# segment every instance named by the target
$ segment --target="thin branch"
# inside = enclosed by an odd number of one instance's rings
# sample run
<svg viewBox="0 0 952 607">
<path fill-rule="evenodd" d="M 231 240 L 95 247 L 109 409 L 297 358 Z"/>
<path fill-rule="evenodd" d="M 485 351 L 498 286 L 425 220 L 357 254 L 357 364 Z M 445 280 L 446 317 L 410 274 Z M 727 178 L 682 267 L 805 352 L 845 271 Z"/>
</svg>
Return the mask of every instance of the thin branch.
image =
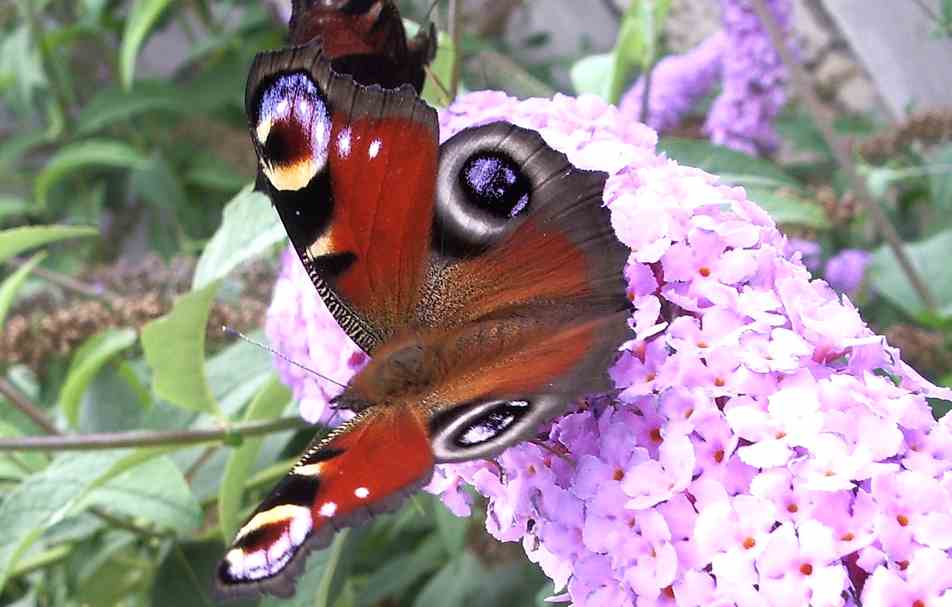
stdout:
<svg viewBox="0 0 952 607">
<path fill-rule="evenodd" d="M 113 527 L 124 530 L 147 539 L 168 539 L 175 536 L 171 531 L 166 532 L 158 531 L 137 524 L 123 517 L 114 515 L 101 507 L 95 506 L 89 510 L 96 516 L 104 522 Z"/>
<path fill-rule="evenodd" d="M 512 15 L 515 11 L 522 4 L 523 0 L 498 0 L 490 3 L 486 6 L 482 17 L 474 28 L 477 35 L 482 38 L 501 36 L 505 31 Z"/>
<path fill-rule="evenodd" d="M 189 559 L 182 548 L 181 544 L 176 543 L 173 548 L 176 558 L 187 573 L 188 580 L 193 587 L 195 592 L 199 597 L 203 605 L 209 607 L 213 607 L 206 595 L 206 586 L 200 580 L 193 567 L 193 563 Z"/>
<path fill-rule="evenodd" d="M 652 63 L 648 68 L 644 74 L 644 85 L 642 95 L 639 121 L 643 124 L 647 124 L 650 116 L 650 96 L 654 71 L 654 66 Z"/>
<path fill-rule="evenodd" d="M 103 288 L 98 288 L 87 284 L 71 276 L 38 266 L 31 272 L 36 276 L 42 278 L 67 290 L 72 291 L 84 296 L 97 299 L 118 298 L 118 294 L 107 289 Z M 28 260 L 17 258 L 6 261 L 9 264 L 16 267 L 20 267 L 26 264 Z"/>
<path fill-rule="evenodd" d="M 62 117 L 67 131 L 72 128 L 73 120 L 71 109 L 72 94 L 67 83 L 63 78 L 63 74 L 57 67 L 55 58 L 48 42 L 42 17 L 37 14 L 33 0 L 24 1 L 28 29 L 31 41 L 40 54 L 41 65 L 53 93 L 54 101 Z"/>
<path fill-rule="evenodd" d="M 270 421 L 238 423 L 226 428 L 156 432 L 139 431 L 77 435 L 69 436 L 23 437 L 0 439 L 0 451 L 52 451 L 75 450 L 105 450 L 123 448 L 199 444 L 222 441 L 234 437 L 248 437 L 269 434 L 308 426 L 307 422 L 298 417 L 285 417 Z"/>
<path fill-rule="evenodd" d="M 63 561 L 69 557 L 73 550 L 73 544 L 64 543 L 41 552 L 32 556 L 25 557 L 18 562 L 9 575 L 10 579 L 20 577 Z"/>
<path fill-rule="evenodd" d="M 952 25 L 941 16 L 934 11 L 932 9 L 924 0 L 914 0 L 915 4 L 917 4 L 921 10 L 943 30 L 946 35 L 952 35 Z"/>
<path fill-rule="evenodd" d="M 425 65 L 424 69 L 431 82 L 438 88 L 444 99 L 445 105 L 449 105 L 452 102 L 454 98 L 446 87 L 442 82 L 438 74 L 432 69 L 430 65 Z"/>
<path fill-rule="evenodd" d="M 840 167 L 846 174 L 851 186 L 895 256 L 899 264 L 926 308 L 931 311 L 937 308 L 936 301 L 932 293 L 915 268 L 906 252 L 900 236 L 870 192 L 855 166 L 847 149 L 839 139 L 806 73 L 791 54 L 779 25 L 763 0 L 753 0 L 753 6 L 770 37 L 772 44 L 790 73 L 794 86 L 813 118 L 827 144 L 831 149 Z"/>
<path fill-rule="evenodd" d="M 916 5 L 925 13 L 927 17 L 938 23 L 942 24 L 942 20 L 938 14 L 923 0 L 913 0 Z"/>
<path fill-rule="evenodd" d="M 602 0 L 602 3 L 607 12 L 609 12 L 614 18 L 619 19 L 623 18 L 624 12 L 615 4 L 614 0 Z"/>
<path fill-rule="evenodd" d="M 482 67 L 485 77 L 489 83 L 519 97 L 550 97 L 555 94 L 554 90 L 545 83 L 535 77 L 511 59 L 500 53 L 490 50 L 484 50 L 477 55 L 476 59 Z"/>
<path fill-rule="evenodd" d="M 259 471 L 246 479 L 243 486 L 242 491 L 245 492 L 252 491 L 263 488 L 269 488 L 275 484 L 279 479 L 283 478 L 300 459 L 300 457 L 294 457 L 281 460 Z M 209 507 L 217 501 L 220 496 L 216 495 L 211 495 L 204 499 L 201 504 L 203 508 Z"/>
<path fill-rule="evenodd" d="M 449 35 L 452 42 L 454 55 L 450 77 L 449 89 L 451 102 L 455 99 L 458 93 L 460 79 L 462 56 L 462 12 L 459 6 L 459 0 L 450 0 L 448 10 L 448 25 Z"/>
<path fill-rule="evenodd" d="M 66 440 L 70 438 L 63 435 L 41 409 L 34 404 L 5 378 L 0 378 L 0 392 L 12 402 L 15 407 L 27 415 L 42 429 L 52 436 L 46 437 L 25 437 L 19 440 L 49 441 Z M 96 516 L 112 526 L 125 529 L 143 537 L 166 537 L 166 535 L 141 526 L 130 520 L 111 514 L 99 506 L 93 506 L 89 510 Z M 8 453 L 11 459 L 22 467 L 26 467 L 12 453 Z M 26 471 L 32 472 L 28 467 Z M 15 441 L 19 439 L 9 439 Z"/>
<path fill-rule="evenodd" d="M 49 434 L 58 434 L 59 432 L 56 426 L 49 418 L 44 411 L 34 404 L 18 389 L 10 382 L 6 378 L 0 377 L 0 395 L 4 396 L 12 405 L 32 420 L 36 425 Z"/>
<path fill-rule="evenodd" d="M 204 449 L 186 471 L 184 477 L 187 483 L 191 484 L 199 470 L 212 459 L 219 448 L 219 445 L 213 445 Z"/>
</svg>

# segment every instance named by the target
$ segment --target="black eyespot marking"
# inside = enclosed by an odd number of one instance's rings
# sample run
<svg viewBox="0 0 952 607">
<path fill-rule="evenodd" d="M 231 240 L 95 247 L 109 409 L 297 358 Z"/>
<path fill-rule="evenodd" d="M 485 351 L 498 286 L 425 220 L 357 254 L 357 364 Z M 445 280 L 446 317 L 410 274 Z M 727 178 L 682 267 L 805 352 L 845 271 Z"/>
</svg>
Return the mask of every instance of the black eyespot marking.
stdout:
<svg viewBox="0 0 952 607">
<path fill-rule="evenodd" d="M 333 253 L 325 255 L 315 258 L 313 264 L 316 270 L 323 276 L 327 278 L 334 278 L 338 277 L 345 272 L 356 262 L 357 258 L 355 254 L 346 250 L 345 252 Z"/>
<path fill-rule="evenodd" d="M 320 479 L 316 476 L 302 476 L 291 474 L 281 480 L 270 495 L 259 507 L 258 511 L 264 511 L 280 505 L 293 505 L 310 507 L 320 486 Z"/>
<path fill-rule="evenodd" d="M 313 244 L 329 227 L 333 213 L 334 202 L 331 187 L 330 176 L 326 172 L 319 174 L 303 189 L 283 191 L 276 189 L 265 174 L 263 169 L 259 168 L 259 173 L 255 189 L 267 195 L 275 206 L 290 238 L 295 247 L 302 250 Z"/>
<path fill-rule="evenodd" d="M 270 170 L 269 177 L 277 188 L 283 190 L 303 188 L 313 174 L 323 169 L 326 163 L 331 130 L 331 112 L 325 97 L 307 73 L 298 71 L 280 74 L 261 85 L 256 102 L 253 130 L 256 148 L 266 168 Z M 281 170 L 293 169 L 297 171 L 281 174 Z"/>
<path fill-rule="evenodd" d="M 334 448 L 326 447 L 313 452 L 308 451 L 298 464 L 299 465 L 309 465 L 319 463 L 333 459 L 344 453 L 344 450 Z"/>
<path fill-rule="evenodd" d="M 463 130 L 440 146 L 440 162 L 432 237 L 434 250 L 444 258 L 460 258 L 480 256 L 491 246 L 517 230 L 536 205 L 535 194 L 550 178 L 569 166 L 563 159 L 561 167 L 553 167 L 545 157 L 545 143 L 538 134 L 502 122 Z"/>
<path fill-rule="evenodd" d="M 509 219 L 527 210 L 530 199 L 531 184 L 518 165 L 507 155 L 492 151 L 475 153 L 465 162 L 459 173 L 460 184 L 470 202 L 482 210 L 500 219 Z"/>
<path fill-rule="evenodd" d="M 457 429 L 453 436 L 452 442 L 459 448 L 467 448 L 480 445 L 494 439 L 522 418 L 529 410 L 529 401 L 501 401 L 498 405 L 466 424 Z"/>
</svg>

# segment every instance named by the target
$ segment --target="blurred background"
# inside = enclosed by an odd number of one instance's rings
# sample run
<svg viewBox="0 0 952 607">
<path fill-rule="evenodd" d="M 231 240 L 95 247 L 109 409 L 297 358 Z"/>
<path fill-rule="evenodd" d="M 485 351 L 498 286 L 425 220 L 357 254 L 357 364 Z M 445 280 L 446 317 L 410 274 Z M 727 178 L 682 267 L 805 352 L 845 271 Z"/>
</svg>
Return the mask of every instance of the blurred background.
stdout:
<svg viewBox="0 0 952 607">
<path fill-rule="evenodd" d="M 294 419 L 296 404 L 275 377 L 269 353 L 221 335 L 222 323 L 264 339 L 261 330 L 285 237 L 263 199 L 247 190 L 256 169 L 242 105 L 248 65 L 258 51 L 284 45 L 289 3 L 251 0 L 0 0 L 0 437 L 93 436 L 75 452 L 0 451 L 0 605 L 210 605 L 210 574 L 230 534 L 314 434 Z M 952 61 L 952 0 L 769 0 L 780 38 L 770 39 L 748 0 L 441 0 L 431 15 L 443 34 L 427 99 L 444 106 L 456 64 L 461 92 L 495 88 L 520 97 L 589 93 L 618 104 L 625 120 L 646 122 L 660 131 L 659 151 L 745 188 L 778 222 L 810 270 L 853 301 L 876 332 L 885 334 L 919 372 L 938 383 L 952 384 Z M 411 606 L 540 605 L 552 587 L 516 544 L 500 544 L 482 532 L 483 513 L 457 519 L 429 495 L 419 495 L 400 511 L 338 537 L 330 549 L 312 557 L 295 600 L 264 599 L 260 605 Z M 428 18 L 429 1 L 399 1 L 403 16 L 416 24 Z M 153 439 L 118 440 L 126 431 L 149 431 Z M 775 51 L 780 40 L 795 71 Z"/>
</svg>

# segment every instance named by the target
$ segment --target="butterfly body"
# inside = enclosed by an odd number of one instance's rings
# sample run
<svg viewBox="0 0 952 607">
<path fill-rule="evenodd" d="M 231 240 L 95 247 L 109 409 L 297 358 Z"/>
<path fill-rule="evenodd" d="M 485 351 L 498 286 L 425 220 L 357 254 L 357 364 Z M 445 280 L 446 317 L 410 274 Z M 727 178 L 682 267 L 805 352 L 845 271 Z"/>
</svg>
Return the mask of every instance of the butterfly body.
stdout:
<svg viewBox="0 0 952 607">
<path fill-rule="evenodd" d="M 434 28 L 422 28 L 416 37 L 409 39 L 396 6 L 392 0 L 293 0 L 290 25 L 290 42 L 295 45 L 302 45 L 319 40 L 325 55 L 332 60 L 333 67 L 339 73 L 350 74 L 360 84 L 377 84 L 391 89 L 409 82 L 419 93 L 425 80 L 425 66 L 433 60 L 436 50 L 436 32 Z"/>
<path fill-rule="evenodd" d="M 440 145 L 436 114 L 407 82 L 396 88 L 360 85 L 352 76 L 339 74 L 321 46 L 314 44 L 259 56 L 251 70 L 246 95 L 249 129 L 260 163 L 258 186 L 274 203 L 296 252 L 332 315 L 354 342 L 372 357 L 333 402 L 356 416 L 328 437 L 318 439 L 245 523 L 218 569 L 217 588 L 224 597 L 260 592 L 288 595 L 308 549 L 324 545 L 333 531 L 390 508 L 429 479 L 435 464 L 489 457 L 538 431 L 541 425 L 583 395 L 611 389 L 606 371 L 628 333 L 628 303 L 621 271 L 629 252 L 614 237 L 602 200 L 606 175 L 577 169 L 533 131 L 500 122 L 464 130 Z"/>
</svg>

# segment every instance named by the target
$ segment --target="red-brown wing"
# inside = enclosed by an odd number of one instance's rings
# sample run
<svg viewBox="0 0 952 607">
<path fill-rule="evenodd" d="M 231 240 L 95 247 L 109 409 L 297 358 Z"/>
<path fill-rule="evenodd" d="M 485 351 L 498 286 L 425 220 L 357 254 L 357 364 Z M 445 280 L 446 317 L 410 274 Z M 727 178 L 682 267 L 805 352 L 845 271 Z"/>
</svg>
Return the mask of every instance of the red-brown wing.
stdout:
<svg viewBox="0 0 952 607">
<path fill-rule="evenodd" d="M 629 252 L 616 238 L 602 198 L 607 174 L 577 169 L 560 153 L 549 147 L 537 132 L 500 122 L 461 131 L 441 146 L 433 245 L 436 255 L 446 259 L 430 282 L 434 295 L 426 300 L 435 304 L 431 315 L 443 324 L 463 324 L 481 319 L 545 314 L 554 310 L 576 320 L 606 316 L 628 308 L 622 271 Z"/>
<path fill-rule="evenodd" d="M 349 336 L 367 352 L 412 322 L 429 255 L 438 153 L 438 130 L 435 111 L 418 98 L 409 85 L 396 90 L 359 86 L 351 78 L 335 74 L 316 45 L 259 55 L 252 68 L 245 97 L 250 129 L 260 161 L 258 185 L 274 202 L 294 246 L 326 304 Z"/>
<path fill-rule="evenodd" d="M 327 438 L 314 443 L 288 475 L 277 485 L 241 528 L 217 570 L 216 590 L 223 599 L 265 593 L 289 597 L 294 591 L 294 578 L 301 572 L 308 551 L 327 545 L 336 529 L 359 524 L 375 514 L 391 510 L 430 478 L 434 461 L 425 422 L 413 408 L 372 408 Z"/>
<path fill-rule="evenodd" d="M 626 312 L 586 318 L 571 318 L 543 308 L 537 314 L 484 320 L 447 330 L 415 331 L 382 346 L 364 369 L 353 378 L 340 399 L 344 405 L 386 401 L 393 407 L 419 410 L 427 419 L 436 461 L 463 461 L 496 455 L 507 446 L 531 436 L 547 420 L 560 413 L 582 395 L 607 391 L 612 386 L 605 372 L 628 333 Z"/>
</svg>

